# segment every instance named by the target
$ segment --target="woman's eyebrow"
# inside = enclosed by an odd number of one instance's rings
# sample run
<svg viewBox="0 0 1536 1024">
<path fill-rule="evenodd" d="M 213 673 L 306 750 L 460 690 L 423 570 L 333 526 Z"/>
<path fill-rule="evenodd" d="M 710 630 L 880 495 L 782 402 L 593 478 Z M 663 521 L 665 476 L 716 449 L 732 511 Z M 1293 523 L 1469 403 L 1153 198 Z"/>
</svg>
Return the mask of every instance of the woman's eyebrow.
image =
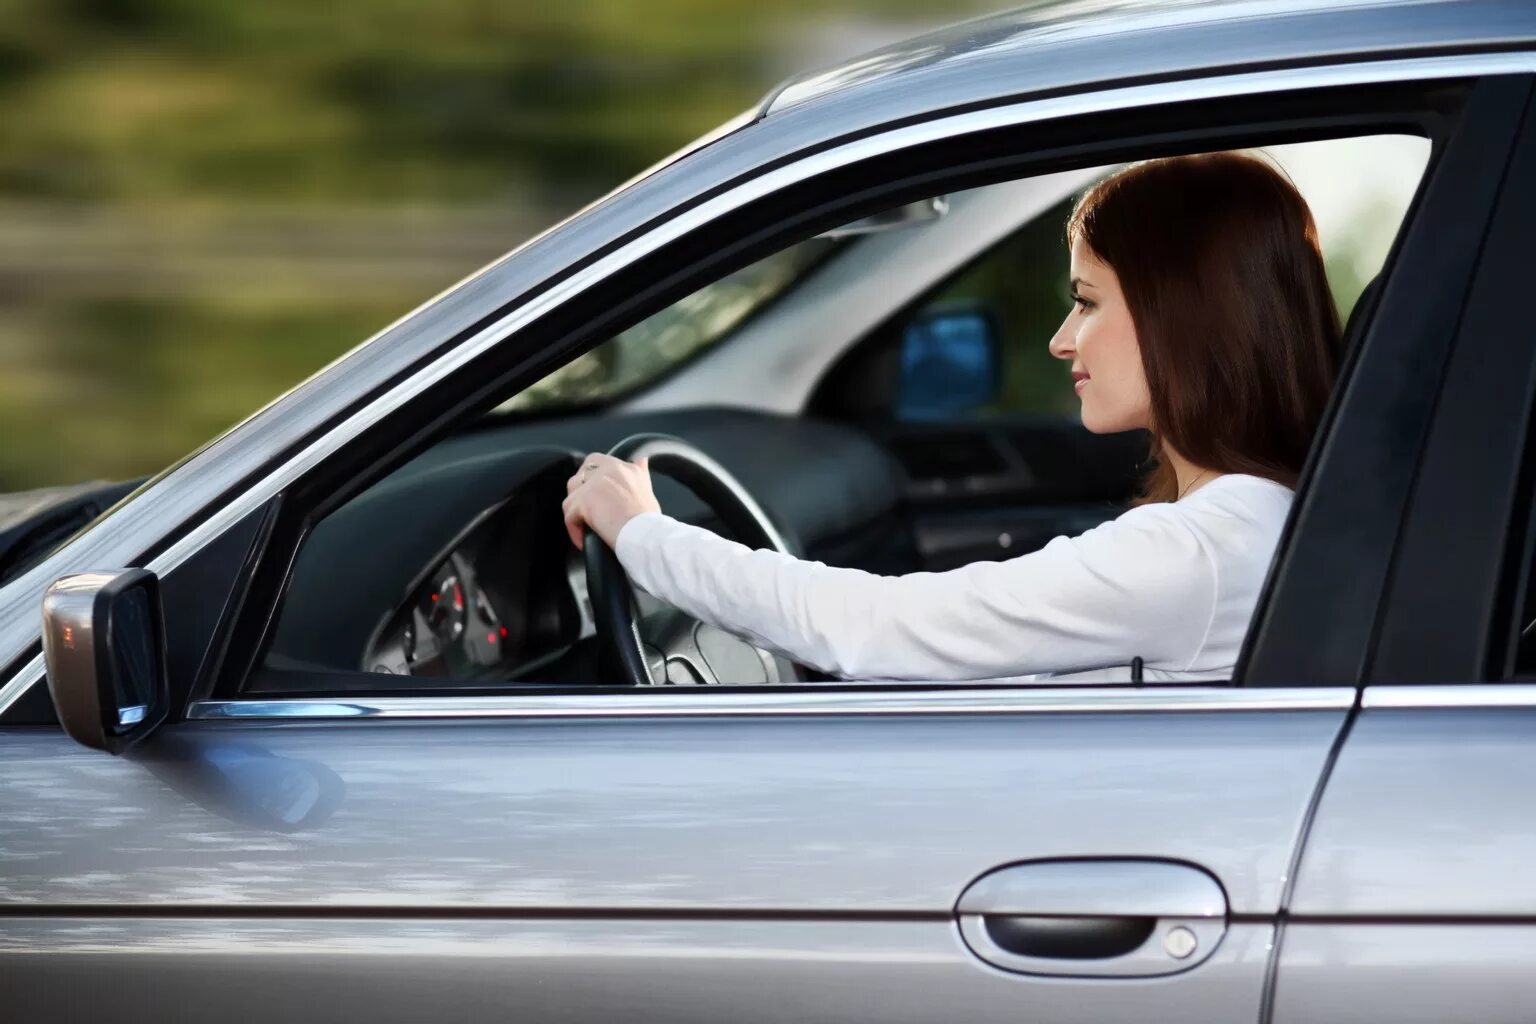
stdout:
<svg viewBox="0 0 1536 1024">
<path fill-rule="evenodd" d="M 1082 278 L 1071 278 L 1069 284 L 1072 289 L 1076 290 L 1082 287 L 1094 288 L 1096 286 Z"/>
</svg>

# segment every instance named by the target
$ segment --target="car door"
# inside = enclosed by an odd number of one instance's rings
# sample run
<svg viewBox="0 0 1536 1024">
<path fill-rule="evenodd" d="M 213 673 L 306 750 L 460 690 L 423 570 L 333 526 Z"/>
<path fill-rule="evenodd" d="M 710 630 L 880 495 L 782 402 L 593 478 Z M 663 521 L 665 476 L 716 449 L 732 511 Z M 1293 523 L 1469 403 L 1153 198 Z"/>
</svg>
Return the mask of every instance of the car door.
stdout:
<svg viewBox="0 0 1536 1024">
<path fill-rule="evenodd" d="M 1465 290 L 1465 305 L 1388 592 L 1362 705 L 1333 766 L 1302 856 L 1283 934 L 1274 1019 L 1278 1021 L 1529 1021 L 1536 996 L 1530 965 L 1536 956 L 1536 819 L 1531 798 L 1536 775 L 1536 648 L 1533 644 L 1531 414 L 1536 398 L 1536 350 L 1522 302 L 1507 303 L 1528 290 L 1533 268 L 1528 244 L 1536 225 L 1536 135 L 1527 111 L 1523 140 L 1506 170 L 1501 203 L 1482 240 L 1477 276 Z M 1447 293 L 1461 292 L 1461 282 L 1445 281 Z"/>
<path fill-rule="evenodd" d="M 640 697 L 312 700 L 204 704 L 121 759 L 75 745 L 52 728 L 5 729 L 3 922 L 0 926 L 0 981 L 15 1019 L 154 1021 L 188 1008 L 215 1019 L 572 1020 L 934 1021 L 963 1008 L 968 1020 L 1257 1020 L 1280 891 L 1305 809 L 1354 694 L 1349 689 L 1114 691 L 1090 687 L 1070 692 L 945 692 L 915 696 L 647 694 Z"/>
<path fill-rule="evenodd" d="M 1322 649 L 1303 628 L 1319 610 L 1311 565 L 1353 529 L 1390 534 L 1402 519 L 1403 495 L 1383 486 L 1349 518 L 1318 511 L 1365 461 L 1387 482 L 1411 476 L 1417 455 L 1390 444 L 1384 421 L 1407 431 L 1434 406 L 1436 380 L 1416 374 L 1385 396 L 1376 386 L 1347 389 L 1326 429 L 1310 491 L 1253 642 L 1248 681 L 1269 681 L 1311 658 L 1284 686 L 720 690 L 715 688 L 544 694 L 337 695 L 318 674 L 307 693 L 279 699 L 184 692 L 174 720 L 122 758 L 84 749 L 48 725 L 5 725 L 0 803 L 0 985 L 19 1018 L 157 1020 L 187 1009 L 226 1019 L 367 1017 L 371 1020 L 812 1020 L 1257 1020 L 1263 1008 L 1275 932 L 1310 806 L 1357 696 L 1349 652 L 1367 646 L 1371 629 L 1341 615 Z M 1401 270 L 1471 258 L 1429 213 L 1486 216 L 1488 161 L 1529 92 L 1523 79 L 1474 90 L 1468 130 L 1450 139 L 1401 256 Z M 280 594 L 240 584 L 290 551 L 257 514 L 218 559 L 181 561 L 167 578 L 172 663 L 207 664 L 183 642 L 195 620 L 216 638 L 227 607 L 236 623 L 270 614 Z M 1358 380 L 1389 372 L 1425 334 L 1388 335 L 1361 359 Z M 1351 566 L 1362 581 L 1383 579 L 1390 537 Z M 1422 289 L 1387 289 L 1383 312 L 1412 319 Z M 396 442 L 382 420 L 359 444 L 376 450 Z M 429 419 L 423 398 L 404 405 L 400 419 Z"/>
</svg>

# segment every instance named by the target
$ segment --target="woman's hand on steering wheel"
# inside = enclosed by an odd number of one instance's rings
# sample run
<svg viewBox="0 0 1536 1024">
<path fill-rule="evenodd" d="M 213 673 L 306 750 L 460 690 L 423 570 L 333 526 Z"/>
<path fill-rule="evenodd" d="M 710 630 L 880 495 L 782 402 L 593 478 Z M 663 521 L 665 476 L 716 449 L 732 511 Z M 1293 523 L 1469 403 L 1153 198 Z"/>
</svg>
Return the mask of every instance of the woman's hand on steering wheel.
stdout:
<svg viewBox="0 0 1536 1024">
<path fill-rule="evenodd" d="M 582 549 L 586 530 L 591 529 L 611 548 L 616 548 L 619 531 L 632 518 L 645 512 L 661 511 L 652 487 L 647 458 L 643 456 L 632 462 L 594 451 L 585 457 L 580 468 L 567 482 L 567 495 L 562 504 L 565 525 L 571 542 L 578 550 Z"/>
<path fill-rule="evenodd" d="M 795 667 L 720 629 L 709 627 L 709 655 L 699 643 L 704 624 L 676 609 L 653 609 L 647 618 L 641 617 L 632 586 L 614 550 L 621 528 L 636 515 L 660 509 L 651 487 L 649 464 L 693 493 L 727 535 L 747 545 L 795 554 L 758 501 L 722 466 L 692 444 L 675 437 L 641 433 L 622 439 L 607 455 L 590 454 L 580 460 L 580 467 L 568 483 L 568 494 L 562 506 L 569 537 L 581 550 L 586 573 L 587 595 L 598 645 L 598 676 L 633 686 L 700 684 L 719 684 L 724 670 L 734 682 L 775 683 L 799 679 Z M 733 657 L 733 649 L 750 657 Z"/>
</svg>

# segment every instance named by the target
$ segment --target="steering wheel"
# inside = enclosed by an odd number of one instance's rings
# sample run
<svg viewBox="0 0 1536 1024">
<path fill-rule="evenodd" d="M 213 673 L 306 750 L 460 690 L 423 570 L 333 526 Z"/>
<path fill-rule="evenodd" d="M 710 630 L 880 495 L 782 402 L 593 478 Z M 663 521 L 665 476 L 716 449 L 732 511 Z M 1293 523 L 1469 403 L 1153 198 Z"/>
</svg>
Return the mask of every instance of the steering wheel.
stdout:
<svg viewBox="0 0 1536 1024">
<path fill-rule="evenodd" d="M 605 675 L 620 677 L 627 685 L 716 685 L 725 677 L 734 683 L 775 683 L 797 679 L 793 665 L 725 631 L 672 609 L 646 616 L 643 637 L 632 585 L 613 550 L 590 529 L 583 544 L 588 593 L 600 649 L 599 663 Z M 648 457 L 650 468 L 681 483 L 698 497 L 742 544 L 793 554 L 787 543 L 758 502 L 723 466 L 686 441 L 664 434 L 637 434 L 620 441 L 608 454 L 627 461 Z"/>
</svg>

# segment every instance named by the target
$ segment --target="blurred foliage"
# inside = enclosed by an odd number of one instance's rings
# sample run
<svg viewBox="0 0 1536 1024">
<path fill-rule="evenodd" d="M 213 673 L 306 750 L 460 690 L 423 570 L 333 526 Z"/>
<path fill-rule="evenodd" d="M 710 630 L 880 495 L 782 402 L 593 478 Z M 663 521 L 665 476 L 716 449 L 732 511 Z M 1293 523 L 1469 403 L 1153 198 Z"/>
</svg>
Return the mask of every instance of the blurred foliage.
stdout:
<svg viewBox="0 0 1536 1024">
<path fill-rule="evenodd" d="M 258 305 L 243 302 L 151 300 L 124 298 L 80 302 L 47 309 L 35 333 L 53 341 L 18 367 L 9 360 L 0 387 L 0 433 L 7 483 L 13 488 L 149 471 L 201 444 L 304 378 L 370 327 L 387 322 L 399 311 L 394 304 Z"/>
<path fill-rule="evenodd" d="M 153 472 L 195 448 L 413 307 L 554 221 L 757 101 L 782 77 L 1010 0 L 575 0 L 555 4 L 485 0 L 0 0 L 0 429 L 0 491 Z M 1009 350 L 1003 407 L 1041 409 L 1071 404 L 1043 346 L 1065 306 L 1057 274 L 1017 276 L 1014 268 L 1059 259 L 1059 227 L 1049 215 L 952 285 L 954 297 L 989 297 L 1002 312 Z M 624 361 L 597 352 L 571 374 L 598 389 L 657 371 L 663 350 L 631 345 Z M 1331 248 L 1328 265 L 1345 311 L 1380 259 L 1380 252 Z M 646 325 L 674 354 L 706 343 L 663 313 Z M 753 305 L 740 288 L 710 310 L 724 323 Z M 1388 239 L 1396 211 L 1380 210 Z"/>
<path fill-rule="evenodd" d="M 815 37 L 814 21 L 864 18 L 931 24 L 977 12 L 980 4 L 921 0 L 573 0 L 556 4 L 477 0 L 0 0 L 0 89 L 8 115 L 0 123 L 0 189 L 9 194 L 78 200 L 233 199 L 240 201 L 485 200 L 528 189 L 587 193 L 619 181 L 759 98 L 784 72 L 795 68 L 794 42 Z"/>
<path fill-rule="evenodd" d="M 154 471 L 210 438 L 414 306 L 565 214 L 754 103 L 784 75 L 993 6 L 971 0 L 577 0 L 548 4 L 509 0 L 0 0 L 0 241 L 0 491 Z"/>
</svg>

